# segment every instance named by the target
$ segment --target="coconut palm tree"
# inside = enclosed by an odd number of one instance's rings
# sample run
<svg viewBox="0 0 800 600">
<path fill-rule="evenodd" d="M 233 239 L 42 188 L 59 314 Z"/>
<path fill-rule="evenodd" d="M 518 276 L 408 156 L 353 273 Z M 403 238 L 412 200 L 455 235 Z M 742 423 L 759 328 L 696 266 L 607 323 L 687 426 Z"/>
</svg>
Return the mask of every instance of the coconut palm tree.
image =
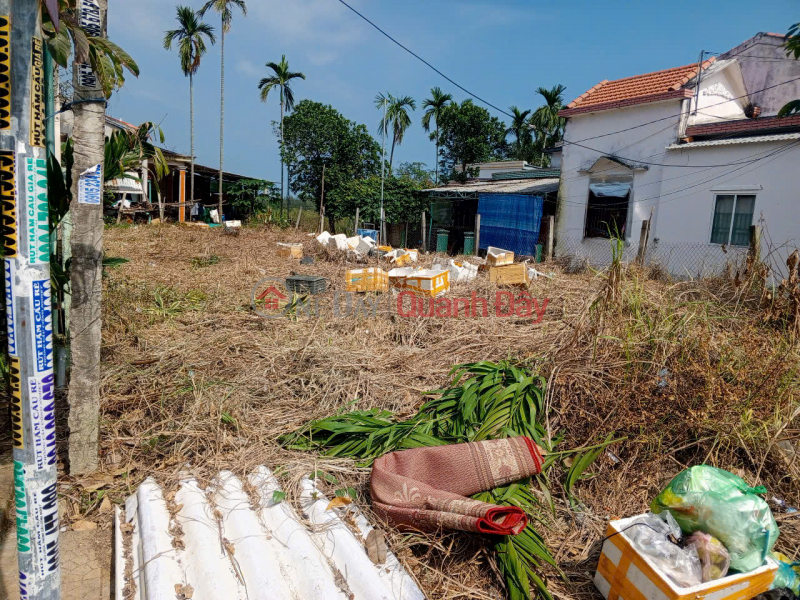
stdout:
<svg viewBox="0 0 800 600">
<path fill-rule="evenodd" d="M 261 91 L 260 96 L 262 102 L 266 103 L 270 91 L 275 88 L 280 88 L 280 107 L 281 111 L 280 120 L 280 139 L 281 151 L 283 148 L 283 129 L 284 111 L 288 112 L 292 110 L 294 106 L 294 99 L 293 92 L 289 84 L 290 81 L 297 78 L 305 80 L 305 75 L 301 72 L 291 72 L 285 55 L 282 55 L 281 63 L 269 62 L 265 64 L 267 68 L 272 70 L 273 74 L 260 80 L 258 87 Z M 281 154 L 281 202 L 283 207 L 284 195 L 284 167 L 283 158 Z"/>
<path fill-rule="evenodd" d="M 194 123 L 193 78 L 199 68 L 202 57 L 208 51 L 205 42 L 206 37 L 211 44 L 215 43 L 214 27 L 199 20 L 193 9 L 187 6 L 177 6 L 177 13 L 176 17 L 180 28 L 166 31 L 164 39 L 164 46 L 165 50 L 171 50 L 173 42 L 177 42 L 182 72 L 189 78 L 190 88 L 190 127 L 191 151 L 190 201 L 195 202 L 194 189 L 195 166 Z"/>
<path fill-rule="evenodd" d="M 407 109 L 415 110 L 415 101 L 411 96 L 396 97 L 391 94 L 385 95 L 379 92 L 375 99 L 375 104 L 377 108 L 382 109 L 386 103 L 386 113 L 385 120 L 382 118 L 379 124 L 379 128 L 381 136 L 391 128 L 392 132 L 392 145 L 390 153 L 390 162 L 389 169 L 391 171 L 395 146 L 401 144 L 403 140 L 405 132 L 411 125 L 411 120 Z"/>
<path fill-rule="evenodd" d="M 432 118 L 436 123 L 436 128 L 435 133 L 430 136 L 435 139 L 436 144 L 435 179 L 436 185 L 438 185 L 439 145 L 439 119 L 442 110 L 448 103 L 452 101 L 452 95 L 444 93 L 438 86 L 431 89 L 431 97 L 423 101 L 422 107 L 425 111 L 422 120 L 422 126 L 426 132 L 430 132 Z"/>
<path fill-rule="evenodd" d="M 523 147 L 529 144 L 531 140 L 530 128 L 527 121 L 530 110 L 521 111 L 516 105 L 509 108 L 513 115 L 513 119 L 511 125 L 506 131 L 506 135 L 514 135 L 516 142 L 516 159 L 521 159 Z"/>
<path fill-rule="evenodd" d="M 238 7 L 246 17 L 247 11 L 245 0 L 209 0 L 198 10 L 198 15 L 201 19 L 210 8 L 221 15 L 221 104 L 220 127 L 220 159 L 219 182 L 219 215 L 221 220 L 223 212 L 223 180 L 224 140 L 224 95 L 225 37 L 230 31 L 232 25 L 233 11 L 233 7 Z"/>
<path fill-rule="evenodd" d="M 540 86 L 536 92 L 545 99 L 546 104 L 537 108 L 531 116 L 530 121 L 531 126 L 539 132 L 543 149 L 561 140 L 563 136 L 566 120 L 557 113 L 564 108 L 563 101 L 563 94 L 566 89 L 564 85 L 558 84 L 549 89 Z M 542 152 L 540 165 L 545 160 Z"/>
</svg>

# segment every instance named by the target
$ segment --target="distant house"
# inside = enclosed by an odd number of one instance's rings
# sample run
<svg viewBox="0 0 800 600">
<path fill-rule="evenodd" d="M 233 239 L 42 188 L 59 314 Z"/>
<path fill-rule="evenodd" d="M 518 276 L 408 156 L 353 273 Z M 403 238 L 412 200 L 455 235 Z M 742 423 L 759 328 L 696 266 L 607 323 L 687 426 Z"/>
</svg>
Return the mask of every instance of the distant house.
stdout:
<svg viewBox="0 0 800 600">
<path fill-rule="evenodd" d="M 219 172 L 218 168 L 195 164 L 195 185 L 194 202 L 190 196 L 190 173 L 191 157 L 166 149 L 162 150 L 170 171 L 165 177 L 158 179 L 153 162 L 144 159 L 140 168 L 130 172 L 126 177 L 106 182 L 105 189 L 114 193 L 117 199 L 130 201 L 134 205 L 143 206 L 157 216 L 159 203 L 163 203 L 166 217 L 176 221 L 189 220 L 191 208 L 194 203 L 214 207 L 218 205 Z M 137 126 L 106 114 L 105 121 L 105 136 L 109 137 L 117 131 L 135 131 Z M 62 115 L 58 122 L 59 134 L 63 143 L 72 133 L 72 115 L 68 112 Z M 223 172 L 223 203 L 227 201 L 224 192 L 228 184 L 248 178 L 234 173 Z M 225 215 L 230 216 L 230 208 L 224 204 L 223 207 Z"/>
<path fill-rule="evenodd" d="M 498 246 L 524 256 L 535 256 L 541 240 L 541 225 L 544 217 L 555 214 L 556 200 L 559 184 L 559 169 L 531 167 L 525 160 L 470 164 L 469 168 L 479 168 L 479 176 L 464 183 L 455 182 L 423 191 L 430 198 L 430 249 L 436 249 L 437 230 L 446 230 L 448 238 L 448 251 L 457 254 L 463 250 L 465 234 L 476 234 L 476 217 L 480 215 L 479 249 L 485 250 L 488 246 Z"/>
<path fill-rule="evenodd" d="M 703 274 L 719 269 L 737 248 L 745 248 L 750 241 L 750 226 L 762 221 L 772 245 L 793 248 L 800 245 L 800 115 L 780 119 L 775 115 L 785 103 L 800 96 L 800 70 L 800 61 L 788 60 L 781 45 L 782 35 L 761 33 L 728 52 L 706 61 L 611 81 L 603 80 L 568 104 L 559 114 L 567 119 L 564 142 L 557 148 L 548 149 L 561 169 L 556 228 L 556 256 L 571 253 L 607 260 L 610 253 L 609 232 L 619 231 L 625 238 L 628 256 L 636 253 L 644 219 L 650 221 L 649 253 L 674 273 Z"/>
</svg>

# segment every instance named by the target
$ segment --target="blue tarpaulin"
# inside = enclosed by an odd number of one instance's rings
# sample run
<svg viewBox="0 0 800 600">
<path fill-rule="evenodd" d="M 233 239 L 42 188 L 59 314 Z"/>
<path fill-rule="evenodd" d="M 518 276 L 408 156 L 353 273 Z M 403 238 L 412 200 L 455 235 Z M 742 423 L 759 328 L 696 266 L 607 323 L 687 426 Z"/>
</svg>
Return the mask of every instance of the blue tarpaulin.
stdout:
<svg viewBox="0 0 800 600">
<path fill-rule="evenodd" d="M 485 249 L 490 246 L 512 251 L 518 255 L 535 256 L 543 210 L 543 198 L 538 196 L 507 194 L 479 194 L 478 213 L 481 217 L 480 236 L 480 249 Z"/>
</svg>

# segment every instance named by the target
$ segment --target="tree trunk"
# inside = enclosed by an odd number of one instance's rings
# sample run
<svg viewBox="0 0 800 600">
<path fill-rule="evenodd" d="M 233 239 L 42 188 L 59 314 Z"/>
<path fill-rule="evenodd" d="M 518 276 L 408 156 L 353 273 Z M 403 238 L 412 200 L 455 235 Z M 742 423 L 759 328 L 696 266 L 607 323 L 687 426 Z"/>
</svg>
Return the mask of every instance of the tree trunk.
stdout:
<svg viewBox="0 0 800 600">
<path fill-rule="evenodd" d="M 219 182 L 219 202 L 218 209 L 221 224 L 223 215 L 223 171 L 224 149 L 224 69 L 225 57 L 224 53 L 225 45 L 225 25 L 224 18 L 222 22 L 221 45 L 221 102 L 220 125 L 220 159 Z"/>
<path fill-rule="evenodd" d="M 72 253 L 70 278 L 72 295 L 70 328 L 71 350 L 71 378 L 68 395 L 69 407 L 69 458 L 71 475 L 79 475 L 95 471 L 98 465 L 98 441 L 99 419 L 103 234 L 102 177 L 100 177 L 100 204 L 81 203 L 78 188 L 81 174 L 89 168 L 104 164 L 104 147 L 105 103 L 78 103 L 73 109 L 74 168 L 72 193 L 74 200 L 71 207 L 73 226 L 70 244 Z M 74 100 L 94 99 L 104 96 L 96 77 L 87 75 L 86 69 L 75 65 L 73 71 Z M 99 0 L 101 29 L 100 34 L 105 38 L 107 0 Z"/>
<path fill-rule="evenodd" d="M 436 148 L 435 171 L 435 183 L 438 187 L 439 180 L 438 177 L 438 170 L 439 165 L 438 163 L 439 141 L 439 132 L 438 121 L 437 119 L 436 132 Z"/>
<path fill-rule="evenodd" d="M 281 96 L 281 101 L 280 106 L 281 110 L 280 133 L 280 149 L 282 152 L 283 146 L 283 135 L 284 105 L 283 90 Z M 282 153 L 281 154 L 281 161 L 280 159 L 281 167 L 281 207 L 283 210 L 285 197 L 284 194 L 284 167 Z M 286 213 L 288 217 L 288 202 L 287 200 Z"/>
<path fill-rule="evenodd" d="M 394 152 L 397 139 L 396 136 L 393 136 L 393 140 L 391 149 L 390 154 L 390 160 L 389 171 L 391 175 L 392 170 L 393 158 L 393 154 Z"/>
<path fill-rule="evenodd" d="M 194 132 L 194 113 L 193 90 L 193 75 L 190 71 L 189 77 L 190 85 L 190 122 L 191 154 L 190 194 L 190 200 L 193 204 L 195 198 L 194 193 L 195 167 L 195 155 Z"/>
</svg>

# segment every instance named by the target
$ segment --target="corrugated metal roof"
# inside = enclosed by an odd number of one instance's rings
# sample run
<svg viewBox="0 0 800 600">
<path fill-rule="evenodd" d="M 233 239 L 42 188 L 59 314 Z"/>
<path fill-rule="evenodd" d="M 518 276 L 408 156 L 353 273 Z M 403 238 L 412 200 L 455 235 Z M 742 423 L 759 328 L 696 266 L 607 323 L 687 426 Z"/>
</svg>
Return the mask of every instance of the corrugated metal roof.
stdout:
<svg viewBox="0 0 800 600">
<path fill-rule="evenodd" d="M 205 490 L 188 475 L 168 503 L 159 484 L 149 477 L 126 502 L 124 515 L 117 507 L 115 523 L 115 570 L 116 600 L 160 600 L 187 597 L 197 600 L 424 600 L 424 595 L 393 554 L 388 552 L 384 564 L 374 565 L 366 554 L 364 543 L 372 527 L 353 505 L 328 510 L 329 502 L 308 478 L 301 482 L 300 506 L 305 517 L 302 521 L 287 500 L 274 502 L 273 494 L 282 489 L 268 468 L 260 466 L 243 483 L 232 472 L 222 471 Z M 192 593 L 182 597 L 189 588 Z"/>
<path fill-rule="evenodd" d="M 495 180 L 535 179 L 556 178 L 560 177 L 560 169 L 542 169 L 518 171 L 513 172 L 493 173 L 491 178 Z"/>
<path fill-rule="evenodd" d="M 443 194 L 452 193 L 486 193 L 509 194 L 535 194 L 553 192 L 558 190 L 560 180 L 556 178 L 547 178 L 534 180 L 506 181 L 499 180 L 471 182 L 464 184 L 454 184 L 428 189 L 423 191 Z"/>
<path fill-rule="evenodd" d="M 732 138 L 709 140 L 680 144 L 673 144 L 667 147 L 668 150 L 673 150 L 700 147 L 711 146 L 731 145 L 780 141 L 787 141 L 800 139 L 800 133 L 788 133 L 784 134 L 778 134 Z"/>
</svg>

